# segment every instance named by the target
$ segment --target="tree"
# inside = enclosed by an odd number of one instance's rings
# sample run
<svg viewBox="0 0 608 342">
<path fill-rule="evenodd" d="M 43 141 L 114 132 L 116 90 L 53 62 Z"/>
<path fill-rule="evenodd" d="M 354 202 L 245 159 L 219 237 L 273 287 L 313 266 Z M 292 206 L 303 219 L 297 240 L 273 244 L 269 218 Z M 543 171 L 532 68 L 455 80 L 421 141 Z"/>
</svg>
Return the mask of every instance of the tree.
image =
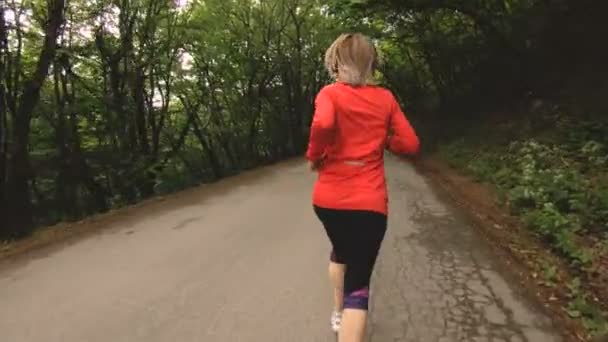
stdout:
<svg viewBox="0 0 608 342">
<path fill-rule="evenodd" d="M 301 153 L 304 147 L 315 94 L 327 79 L 321 63 L 323 52 L 334 37 L 335 19 L 327 15 L 325 5 L 313 0 L 275 0 L 260 2 L 244 0 L 219 1 L 125 0 L 92 2 L 72 0 L 57 13 L 59 2 L 15 2 L 2 8 L 0 27 L 0 152 L 0 186 L 3 214 L 11 212 L 11 226 L 2 230 L 1 237 L 11 237 L 26 232 L 28 226 L 78 218 L 201 182 L 211 181 L 250 167 Z M 38 32 L 46 32 L 44 45 L 39 42 Z M 45 5 L 47 16 L 39 16 Z"/>
<path fill-rule="evenodd" d="M 9 154 L 6 188 L 3 201 L 1 206 L 4 210 L 2 217 L 6 217 L 6 225 L 3 230 L 8 233 L 2 235 L 21 235 L 31 228 L 33 224 L 29 182 L 31 171 L 30 167 L 29 152 L 30 125 L 33 111 L 40 98 L 40 92 L 55 54 L 57 46 L 57 39 L 64 20 L 64 0 L 48 0 L 47 5 L 47 13 L 44 26 L 44 41 L 37 59 L 33 73 L 25 80 L 17 97 L 9 100 L 17 102 L 17 107 L 11 112 L 13 125 L 12 138 Z"/>
</svg>

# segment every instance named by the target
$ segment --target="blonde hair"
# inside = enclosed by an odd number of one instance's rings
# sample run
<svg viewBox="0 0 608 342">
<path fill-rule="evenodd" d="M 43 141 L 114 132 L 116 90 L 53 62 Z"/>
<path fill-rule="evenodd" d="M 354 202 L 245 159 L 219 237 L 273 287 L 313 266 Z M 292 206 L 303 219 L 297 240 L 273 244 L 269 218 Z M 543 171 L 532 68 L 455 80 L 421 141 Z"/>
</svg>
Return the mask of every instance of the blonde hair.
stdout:
<svg viewBox="0 0 608 342">
<path fill-rule="evenodd" d="M 378 64 L 378 56 L 374 45 L 369 38 L 359 32 L 352 34 L 342 34 L 335 40 L 327 50 L 325 56 L 325 66 L 331 77 L 339 81 L 355 86 L 374 84 L 373 74 Z"/>
</svg>

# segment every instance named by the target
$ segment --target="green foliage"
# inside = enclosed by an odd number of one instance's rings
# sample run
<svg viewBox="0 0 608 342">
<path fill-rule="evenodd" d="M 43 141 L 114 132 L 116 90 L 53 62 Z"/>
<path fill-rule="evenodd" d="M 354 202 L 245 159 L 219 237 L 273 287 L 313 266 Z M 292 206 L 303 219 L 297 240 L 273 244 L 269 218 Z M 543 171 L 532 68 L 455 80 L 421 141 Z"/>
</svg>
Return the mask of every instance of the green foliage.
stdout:
<svg viewBox="0 0 608 342">
<path fill-rule="evenodd" d="M 164 194 L 171 193 L 188 188 L 200 182 L 200 179 L 186 169 L 184 164 L 176 161 L 168 167 L 163 169 L 162 173 L 157 178 L 154 186 L 155 188 L 155 192 L 159 194 Z"/>
<path fill-rule="evenodd" d="M 74 0 L 64 9 L 65 17 L 58 33 L 58 46 L 49 52 L 50 66 L 39 93 L 40 101 L 31 113 L 23 116 L 27 129 L 15 137 L 17 110 L 7 104 L 17 103 L 24 92 L 25 79 L 34 73 L 43 46 L 47 6 L 55 2 L 19 1 L 0 7 L 2 19 L 5 10 L 24 13 L 22 22 L 0 27 L 0 42 L 9 41 L 8 47 L 0 47 L 0 210 L 15 197 L 17 190 L 10 189 L 7 174 L 28 175 L 21 182 L 33 196 L 24 202 L 33 204 L 20 217 L 32 217 L 36 225 L 72 219 L 132 203 L 151 196 L 179 190 L 198 183 L 211 181 L 265 163 L 300 154 L 306 145 L 306 132 L 313 110 L 314 98 L 319 89 L 329 81 L 323 69 L 323 52 L 340 31 L 339 19 L 326 14 L 328 6 L 317 0 L 197 0 L 184 2 L 153 0 L 86 2 Z M 18 221 L 10 229 L 0 228 L 0 238 L 11 238 L 22 228 Z M 8 160 L 18 157 L 27 160 L 18 172 L 12 171 Z M 17 152 L 13 148 L 18 142 L 28 147 Z"/>
<path fill-rule="evenodd" d="M 574 262 L 578 264 L 585 265 L 592 261 L 590 252 L 580 247 L 577 243 L 576 233 L 579 228 L 579 224 L 577 221 L 577 216 L 573 215 L 566 216 L 559 212 L 554 205 L 550 203 L 546 203 L 541 209 L 533 209 L 526 212 L 523 217 L 524 222 L 533 230 L 548 240 L 556 250 L 569 258 Z"/>
<path fill-rule="evenodd" d="M 601 176 L 607 170 L 604 161 L 606 154 L 602 144 L 594 140 L 583 141 L 592 137 L 596 138 L 595 128 L 599 126 L 582 124 L 575 129 L 568 127 L 568 131 L 580 132 L 576 136 L 570 135 L 560 144 L 550 141 L 542 142 L 532 139 L 516 141 L 507 146 L 492 144 L 479 145 L 462 139 L 453 142 L 441 148 L 440 153 L 453 166 L 464 170 L 479 180 L 495 184 L 501 192 L 505 193 L 510 208 L 516 214 L 521 215 L 528 227 L 542 236 L 559 252 L 578 265 L 588 265 L 593 260 L 593 253 L 578 242 L 580 234 L 599 234 L 608 232 L 608 185 Z M 584 133 L 587 127 L 594 131 Z M 588 164 L 593 164 L 594 168 L 588 168 Z"/>
<path fill-rule="evenodd" d="M 556 266 L 554 265 L 545 264 L 544 266 L 543 264 L 543 274 L 544 284 L 549 287 L 554 287 L 558 281 L 558 276 L 557 272 L 558 270 Z"/>
<path fill-rule="evenodd" d="M 33 194 L 35 222 L 45 222 L 44 215 L 77 217 L 134 201 L 198 181 L 215 179 L 259 164 L 299 154 L 306 145 L 306 130 L 314 104 L 314 95 L 328 80 L 323 68 L 323 52 L 337 34 L 346 31 L 362 31 L 376 39 L 383 61 L 380 80 L 395 90 L 427 144 L 435 136 L 452 135 L 463 127 L 447 128 L 469 114 L 451 118 L 433 114 L 431 121 L 416 113 L 430 113 L 442 108 L 470 107 L 494 102 L 505 94 L 517 94 L 526 70 L 535 63 L 542 30 L 556 20 L 557 15 L 576 6 L 547 12 L 549 6 L 537 1 L 452 0 L 448 1 L 420 0 L 345 1 L 291 0 L 196 0 L 184 2 L 157 0 L 111 1 L 72 1 L 54 17 L 66 14 L 57 36 L 58 45 L 46 54 L 51 61 L 46 80 L 38 93 L 40 100 L 35 109 L 23 116 L 25 122 L 19 136 L 11 136 L 16 126 L 16 104 L 25 91 L 26 79 L 35 73 L 48 23 L 49 4 L 58 2 L 16 1 L 0 9 L 24 14 L 23 21 L 2 25 L 0 41 L 8 40 L 8 47 L 0 49 L 0 89 L 11 98 L 0 98 L 0 155 L 8 157 L 0 159 L 0 203 L 10 203 L 18 193 Z M 477 156 L 470 164 L 471 171 L 479 180 L 493 179 L 506 184 L 516 182 L 510 173 L 496 165 L 490 152 Z M 606 138 L 589 128 L 587 136 L 573 138 L 586 141 L 575 150 L 594 167 L 604 167 Z M 583 212 L 585 204 L 607 201 L 600 191 L 571 205 Z M 9 190 L 8 174 L 29 175 L 20 181 L 26 191 Z M 9 158 L 24 160 L 18 172 L 9 170 Z M 606 212 L 590 213 L 584 216 L 598 223 Z M 27 147 L 16 152 L 11 148 L 20 144 Z"/>
<path fill-rule="evenodd" d="M 582 289 L 580 278 L 574 278 L 568 285 L 570 301 L 569 302 L 565 309 L 566 313 L 572 318 L 581 319 L 586 329 L 593 335 L 608 331 L 608 322 L 599 306 L 589 299 L 589 295 L 586 295 Z"/>
<path fill-rule="evenodd" d="M 602 134 L 596 129 L 608 127 L 598 120 L 593 125 L 585 121 L 574 122 L 563 116 L 549 117 L 557 125 L 544 134 L 537 134 L 538 138 L 522 137 L 509 144 L 497 143 L 498 137 L 481 142 L 479 136 L 471 135 L 453 141 L 440 147 L 439 154 L 454 167 L 464 171 L 478 180 L 494 184 L 500 193 L 504 194 L 506 202 L 514 214 L 520 216 L 526 226 L 545 240 L 557 254 L 566 258 L 572 266 L 584 274 L 595 270 L 600 256 L 607 256 L 608 249 L 608 191 L 605 141 L 608 129 Z M 580 279 L 576 278 L 569 285 L 571 299 L 565 310 L 570 317 L 580 319 L 589 332 L 600 332 L 608 328 L 604 314 L 599 307 L 583 290 Z M 546 264 L 543 268 L 544 285 L 553 287 L 558 280 L 555 266 Z M 495 131 L 497 137 L 506 133 L 501 131 Z M 481 132 L 488 131 L 482 128 Z"/>
</svg>

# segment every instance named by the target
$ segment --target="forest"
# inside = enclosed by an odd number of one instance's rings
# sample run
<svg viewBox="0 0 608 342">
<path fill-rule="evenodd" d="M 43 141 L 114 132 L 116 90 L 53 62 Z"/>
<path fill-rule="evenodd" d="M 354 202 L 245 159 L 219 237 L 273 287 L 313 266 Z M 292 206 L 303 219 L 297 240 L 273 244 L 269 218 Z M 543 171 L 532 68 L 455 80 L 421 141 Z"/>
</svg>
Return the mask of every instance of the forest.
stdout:
<svg viewBox="0 0 608 342">
<path fill-rule="evenodd" d="M 278 1 L 256 3 L 251 1 L 202 1 L 178 2 L 162 0 L 122 1 L 3 1 L 0 10 L 0 156 L 1 235 L 6 238 L 23 236 L 36 226 L 78 218 L 136 202 L 148 197 L 211 181 L 257 165 L 297 155 L 305 144 L 305 131 L 315 93 L 327 79 L 321 65 L 321 55 L 338 29 L 318 2 Z"/>
<path fill-rule="evenodd" d="M 596 0 L 69 0 L 0 0 L 0 241 L 25 237 L 38 227 L 72 221 L 238 173 L 243 170 L 301 155 L 306 145 L 317 90 L 331 81 L 323 68 L 323 52 L 340 32 L 360 31 L 375 39 L 382 59 L 378 79 L 399 97 L 420 135 L 425 154 L 433 154 L 461 172 L 495 186 L 514 215 L 547 243 L 547 247 L 569 263 L 584 282 L 593 282 L 598 272 L 608 269 L 608 123 L 606 119 L 608 87 L 607 2 Z M 572 317 L 584 317 L 589 330 L 602 330 L 602 314 L 584 301 L 568 309 Z"/>
</svg>

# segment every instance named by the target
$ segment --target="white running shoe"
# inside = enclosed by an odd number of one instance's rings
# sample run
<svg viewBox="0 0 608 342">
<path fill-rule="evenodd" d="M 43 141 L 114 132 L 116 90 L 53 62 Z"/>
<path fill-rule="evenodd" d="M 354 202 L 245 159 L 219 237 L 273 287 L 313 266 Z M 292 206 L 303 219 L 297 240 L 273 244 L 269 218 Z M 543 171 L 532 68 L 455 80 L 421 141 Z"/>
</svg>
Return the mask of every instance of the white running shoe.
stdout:
<svg viewBox="0 0 608 342">
<path fill-rule="evenodd" d="M 331 322 L 331 329 L 336 333 L 338 333 L 340 329 L 342 314 L 341 312 L 335 311 L 332 314 L 330 322 Z"/>
</svg>

